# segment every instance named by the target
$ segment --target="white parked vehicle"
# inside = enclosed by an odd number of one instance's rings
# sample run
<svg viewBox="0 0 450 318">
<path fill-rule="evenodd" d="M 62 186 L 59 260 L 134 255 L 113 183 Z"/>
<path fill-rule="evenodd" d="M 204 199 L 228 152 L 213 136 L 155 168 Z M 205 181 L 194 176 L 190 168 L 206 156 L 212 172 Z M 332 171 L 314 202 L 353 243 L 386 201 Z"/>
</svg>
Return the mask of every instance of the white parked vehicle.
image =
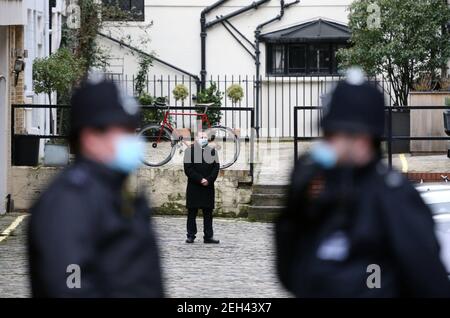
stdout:
<svg viewBox="0 0 450 318">
<path fill-rule="evenodd" d="M 447 271 L 450 275 L 450 183 L 437 183 L 433 184 L 421 184 L 416 187 L 425 202 L 431 209 L 436 225 L 436 234 L 441 246 L 441 257 L 443 262 L 447 269 Z"/>
</svg>

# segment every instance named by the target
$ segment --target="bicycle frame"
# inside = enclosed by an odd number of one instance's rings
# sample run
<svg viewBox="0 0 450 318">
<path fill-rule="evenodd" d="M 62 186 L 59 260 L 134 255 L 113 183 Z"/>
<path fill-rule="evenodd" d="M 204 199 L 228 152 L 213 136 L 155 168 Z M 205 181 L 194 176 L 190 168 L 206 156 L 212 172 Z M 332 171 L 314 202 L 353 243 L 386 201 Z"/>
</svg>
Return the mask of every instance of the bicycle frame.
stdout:
<svg viewBox="0 0 450 318">
<path fill-rule="evenodd" d="M 169 107 L 168 109 L 165 113 L 163 121 L 161 125 L 161 126 L 158 138 L 156 142 L 157 143 L 159 143 L 163 133 L 165 127 L 167 127 L 171 132 L 176 134 L 175 130 L 170 123 L 169 118 L 169 116 L 186 116 L 190 117 L 194 116 L 202 118 L 201 119 L 202 124 L 205 123 L 208 125 L 208 128 L 212 128 L 208 117 L 206 113 L 207 109 L 208 108 L 206 108 L 204 113 L 196 113 L 190 112 L 192 113 L 187 113 L 171 112 Z"/>
</svg>

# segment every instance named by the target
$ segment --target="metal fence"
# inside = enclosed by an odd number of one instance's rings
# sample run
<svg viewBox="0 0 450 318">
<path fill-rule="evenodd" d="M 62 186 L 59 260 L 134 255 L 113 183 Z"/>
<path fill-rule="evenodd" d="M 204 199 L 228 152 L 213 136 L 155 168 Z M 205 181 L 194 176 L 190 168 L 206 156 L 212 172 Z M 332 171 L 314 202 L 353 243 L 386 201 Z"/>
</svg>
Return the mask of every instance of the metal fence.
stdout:
<svg viewBox="0 0 450 318">
<path fill-rule="evenodd" d="M 17 104 L 13 104 L 11 114 L 11 161 L 14 166 L 15 160 L 15 140 L 18 138 L 37 138 L 41 140 L 62 139 L 66 140 L 69 138 L 67 128 L 62 131 L 59 129 L 54 130 L 54 133 L 46 134 L 39 134 L 17 133 L 16 124 L 16 119 L 17 109 L 39 109 L 43 110 L 47 109 L 59 111 L 60 110 L 67 110 L 64 116 L 70 116 L 70 105 L 53 105 Z M 249 121 L 246 124 L 247 129 L 242 129 L 243 126 L 231 125 L 226 127 L 234 129 L 241 129 L 239 136 L 241 140 L 250 143 L 249 165 L 250 175 L 253 179 L 254 163 L 254 143 L 255 139 L 254 120 L 254 109 L 249 107 L 224 107 L 209 107 L 208 110 L 220 110 L 224 115 L 233 116 L 239 116 Z M 196 129 L 196 116 L 181 116 L 185 112 L 193 113 L 193 111 L 197 111 L 203 107 L 199 106 L 167 106 L 163 107 L 147 106 L 141 106 L 142 110 L 165 110 L 178 113 L 180 116 L 172 115 L 173 119 L 172 126 L 177 129 L 183 128 Z M 147 124 L 141 121 L 141 128 Z M 181 118 L 190 118 L 189 120 L 182 121 Z M 245 112 L 245 116 L 241 115 Z M 65 117 L 67 121 L 69 117 Z M 61 121 L 61 118 L 56 119 Z"/>
<path fill-rule="evenodd" d="M 298 143 L 308 141 L 316 141 L 323 138 L 320 126 L 320 122 L 322 118 L 323 107 L 319 106 L 296 106 L 293 111 L 294 123 L 294 158 L 296 162 L 299 155 L 299 150 Z M 389 167 L 392 167 L 393 149 L 394 142 L 403 140 L 408 141 L 450 141 L 450 136 L 421 136 L 401 135 L 397 135 L 393 133 L 393 111 L 403 111 L 412 112 L 422 110 L 450 110 L 450 106 L 404 106 L 400 107 L 388 106 L 385 109 L 386 119 L 385 136 L 381 139 L 386 142 L 387 154 Z M 309 116 L 310 120 L 308 125 L 305 124 L 305 119 Z"/>
<path fill-rule="evenodd" d="M 259 98 L 259 110 L 255 110 L 256 117 L 254 122 L 260 137 L 267 137 L 290 138 L 294 137 L 294 124 L 293 111 L 294 107 L 299 105 L 312 107 L 318 105 L 322 105 L 323 99 L 343 77 L 339 76 L 294 76 L 290 77 L 274 76 L 268 76 L 260 77 L 261 89 L 258 97 L 256 87 L 257 82 L 255 76 L 243 75 L 211 75 L 207 78 L 209 83 L 214 83 L 223 94 L 222 105 L 226 107 L 239 107 L 254 108 L 256 104 L 256 99 Z M 198 93 L 195 80 L 188 76 L 160 75 L 149 75 L 144 89 L 147 93 L 155 97 L 166 97 L 169 104 L 176 106 L 193 106 Z M 225 126 L 247 126 L 250 120 L 245 113 L 235 113 L 225 112 L 221 123 Z M 368 78 L 368 80 L 384 92 L 388 106 L 394 104 L 392 88 L 389 82 L 381 78 Z M 128 95 L 136 95 L 135 88 L 136 80 L 134 76 L 129 77 L 125 75 L 114 78 Z M 244 94 L 243 98 L 237 104 L 233 104 L 226 94 L 228 88 L 234 84 L 238 84 L 242 87 Z M 179 84 L 184 84 L 190 93 L 184 103 L 177 101 L 173 95 L 173 88 Z M 305 125 L 310 125 L 307 117 Z"/>
</svg>

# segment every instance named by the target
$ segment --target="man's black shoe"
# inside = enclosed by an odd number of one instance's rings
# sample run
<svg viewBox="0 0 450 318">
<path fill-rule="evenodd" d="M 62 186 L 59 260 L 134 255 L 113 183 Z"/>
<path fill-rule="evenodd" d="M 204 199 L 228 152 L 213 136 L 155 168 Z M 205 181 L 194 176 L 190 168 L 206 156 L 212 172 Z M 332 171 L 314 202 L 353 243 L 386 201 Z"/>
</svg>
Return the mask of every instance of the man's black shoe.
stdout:
<svg viewBox="0 0 450 318">
<path fill-rule="evenodd" d="M 186 241 L 186 243 L 190 244 L 194 243 L 194 238 L 187 238 Z"/>
<path fill-rule="evenodd" d="M 213 238 L 206 239 L 205 237 L 204 242 L 206 244 L 218 244 L 221 242 L 218 240 L 216 240 Z"/>
</svg>

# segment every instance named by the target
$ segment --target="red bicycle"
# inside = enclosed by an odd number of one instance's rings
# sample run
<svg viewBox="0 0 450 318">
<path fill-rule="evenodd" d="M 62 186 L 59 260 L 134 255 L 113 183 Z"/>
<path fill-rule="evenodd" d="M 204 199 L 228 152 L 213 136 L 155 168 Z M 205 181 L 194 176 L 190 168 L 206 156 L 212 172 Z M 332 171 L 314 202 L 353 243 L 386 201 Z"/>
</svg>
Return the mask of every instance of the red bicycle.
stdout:
<svg viewBox="0 0 450 318">
<path fill-rule="evenodd" d="M 183 145 L 189 147 L 190 145 L 186 140 L 184 136 L 178 133 L 176 129 L 172 127 L 170 120 L 170 116 L 183 116 L 196 117 L 200 119 L 201 127 L 206 124 L 208 128 L 206 132 L 210 141 L 209 145 L 217 150 L 221 169 L 226 169 L 236 162 L 240 153 L 240 142 L 239 138 L 232 129 L 222 126 L 211 126 L 207 113 L 208 109 L 214 104 L 198 104 L 197 107 L 204 107 L 204 113 L 191 112 L 187 113 L 173 112 L 170 111 L 170 106 L 162 106 L 166 109 L 162 123 L 149 125 L 140 130 L 139 134 L 145 143 L 145 154 L 142 160 L 144 164 L 153 167 L 158 167 L 167 164 L 173 157 L 177 148 L 183 151 Z"/>
</svg>

